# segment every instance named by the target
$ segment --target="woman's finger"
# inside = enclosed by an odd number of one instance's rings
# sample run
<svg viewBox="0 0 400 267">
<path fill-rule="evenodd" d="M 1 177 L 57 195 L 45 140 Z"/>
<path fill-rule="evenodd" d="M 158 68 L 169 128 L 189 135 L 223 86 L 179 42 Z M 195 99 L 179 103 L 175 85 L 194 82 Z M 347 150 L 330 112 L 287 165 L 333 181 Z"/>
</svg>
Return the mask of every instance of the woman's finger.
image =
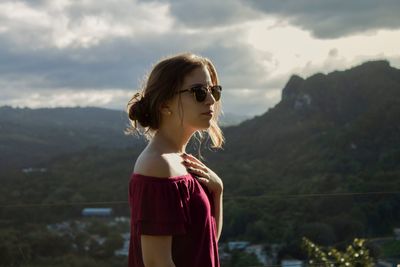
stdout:
<svg viewBox="0 0 400 267">
<path fill-rule="evenodd" d="M 210 178 L 210 175 L 206 172 L 202 170 L 196 168 L 190 167 L 187 168 L 191 171 L 189 172 L 193 172 L 200 175 L 205 178 L 208 179 Z"/>
<path fill-rule="evenodd" d="M 193 156 L 188 154 L 183 154 L 185 155 L 184 158 L 184 162 L 189 163 L 195 164 L 193 165 L 195 166 L 202 169 L 202 170 L 207 171 L 208 171 L 208 169 L 206 165 L 204 164 L 199 160 Z"/>
<path fill-rule="evenodd" d="M 189 160 L 185 159 L 183 160 L 185 161 L 183 161 L 185 165 L 193 167 L 200 169 L 204 171 L 207 171 L 207 167 L 205 167 L 205 166 Z"/>
<path fill-rule="evenodd" d="M 208 173 L 200 169 L 193 167 L 189 167 L 191 166 L 187 167 L 192 171 L 193 171 L 202 175 L 203 176 L 209 176 Z"/>
<path fill-rule="evenodd" d="M 209 182 L 209 180 L 201 177 L 196 178 L 201 182 L 205 184 L 208 184 Z"/>
<path fill-rule="evenodd" d="M 204 165 L 202 162 L 195 157 L 193 155 L 184 153 L 183 156 L 190 160 L 192 160 L 197 163 L 203 165 Z"/>
</svg>

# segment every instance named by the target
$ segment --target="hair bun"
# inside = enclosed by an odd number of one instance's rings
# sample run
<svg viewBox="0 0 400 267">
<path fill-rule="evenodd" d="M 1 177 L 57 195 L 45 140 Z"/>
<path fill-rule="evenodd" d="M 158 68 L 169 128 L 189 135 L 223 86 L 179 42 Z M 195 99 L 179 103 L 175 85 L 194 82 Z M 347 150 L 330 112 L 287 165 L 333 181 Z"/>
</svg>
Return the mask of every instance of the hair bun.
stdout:
<svg viewBox="0 0 400 267">
<path fill-rule="evenodd" d="M 129 117 L 131 120 L 138 121 L 142 127 L 146 127 L 150 125 L 150 117 L 148 111 L 147 103 L 146 99 L 142 96 L 139 100 L 140 93 L 138 93 L 134 95 L 133 99 L 137 100 L 131 105 L 131 106 L 129 110 Z"/>
</svg>

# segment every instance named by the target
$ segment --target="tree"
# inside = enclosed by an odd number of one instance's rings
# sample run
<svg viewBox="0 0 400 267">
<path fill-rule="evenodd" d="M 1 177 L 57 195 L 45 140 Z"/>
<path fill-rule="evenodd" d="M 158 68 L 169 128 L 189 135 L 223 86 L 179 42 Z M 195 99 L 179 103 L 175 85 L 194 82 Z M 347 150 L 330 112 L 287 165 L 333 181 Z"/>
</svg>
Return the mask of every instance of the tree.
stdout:
<svg viewBox="0 0 400 267">
<path fill-rule="evenodd" d="M 323 223 L 316 222 L 312 223 L 308 223 L 303 225 L 299 228 L 299 234 L 300 232 L 299 240 L 301 236 L 307 236 L 311 238 L 320 244 L 325 245 L 332 244 L 336 239 L 335 234 L 331 226 L 327 224 Z"/>
<path fill-rule="evenodd" d="M 107 238 L 103 245 L 105 257 L 111 257 L 113 256 L 115 251 L 118 249 L 122 248 L 123 244 L 124 244 L 124 240 L 120 234 L 118 233 L 111 233 Z"/>
<path fill-rule="evenodd" d="M 254 254 L 250 254 L 239 250 L 233 250 L 232 253 L 232 255 L 229 266 L 232 267 L 239 267 L 256 266 L 260 266 L 262 265 Z"/>
<path fill-rule="evenodd" d="M 309 263 L 311 267 L 374 267 L 374 261 L 370 254 L 369 250 L 365 246 L 366 240 L 354 238 L 353 244 L 347 246 L 347 250 L 343 252 L 333 248 L 324 248 L 317 245 L 305 237 L 303 237 L 303 247 L 307 252 L 310 258 Z"/>
</svg>

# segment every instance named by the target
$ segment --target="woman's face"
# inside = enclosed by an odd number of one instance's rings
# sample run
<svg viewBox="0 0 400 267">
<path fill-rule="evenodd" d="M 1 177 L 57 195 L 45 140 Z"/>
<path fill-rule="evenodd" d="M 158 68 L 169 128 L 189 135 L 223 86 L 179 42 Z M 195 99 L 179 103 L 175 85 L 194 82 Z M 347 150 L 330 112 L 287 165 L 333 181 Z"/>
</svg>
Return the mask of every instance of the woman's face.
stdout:
<svg viewBox="0 0 400 267">
<path fill-rule="evenodd" d="M 174 119 L 178 124 L 193 131 L 200 130 L 205 130 L 209 128 L 211 119 L 214 114 L 203 114 L 214 110 L 215 99 L 208 91 L 206 98 L 203 102 L 197 102 L 194 93 L 187 91 L 177 94 L 174 98 L 171 104 L 172 114 Z M 198 84 L 210 86 L 213 85 L 209 72 L 206 67 L 199 67 L 185 77 L 183 83 L 181 90 L 188 89 Z"/>
</svg>

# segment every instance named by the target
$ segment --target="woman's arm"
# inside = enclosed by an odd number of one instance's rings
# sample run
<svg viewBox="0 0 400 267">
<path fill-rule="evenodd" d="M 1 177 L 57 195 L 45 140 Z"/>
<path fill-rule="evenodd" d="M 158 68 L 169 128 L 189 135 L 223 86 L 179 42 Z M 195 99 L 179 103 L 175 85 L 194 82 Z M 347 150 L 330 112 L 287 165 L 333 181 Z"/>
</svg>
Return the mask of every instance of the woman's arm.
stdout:
<svg viewBox="0 0 400 267">
<path fill-rule="evenodd" d="M 141 235 L 142 258 L 144 263 L 145 267 L 176 267 L 172 259 L 171 251 L 172 241 L 172 235 L 165 236 L 145 235 Z"/>
<path fill-rule="evenodd" d="M 213 196 L 213 202 L 215 214 L 214 214 L 216 222 L 217 228 L 217 240 L 219 240 L 222 231 L 223 219 L 223 183 L 216 173 L 203 164 L 202 162 L 192 155 L 184 153 L 182 156 L 184 160 L 183 162 L 188 169 L 189 172 L 194 173 L 199 181 L 205 185 L 206 185 L 209 191 Z"/>
<path fill-rule="evenodd" d="M 217 228 L 217 240 L 218 242 L 222 231 L 223 221 L 223 192 L 221 191 L 222 192 L 213 194 L 214 204 L 215 217 Z"/>
</svg>

